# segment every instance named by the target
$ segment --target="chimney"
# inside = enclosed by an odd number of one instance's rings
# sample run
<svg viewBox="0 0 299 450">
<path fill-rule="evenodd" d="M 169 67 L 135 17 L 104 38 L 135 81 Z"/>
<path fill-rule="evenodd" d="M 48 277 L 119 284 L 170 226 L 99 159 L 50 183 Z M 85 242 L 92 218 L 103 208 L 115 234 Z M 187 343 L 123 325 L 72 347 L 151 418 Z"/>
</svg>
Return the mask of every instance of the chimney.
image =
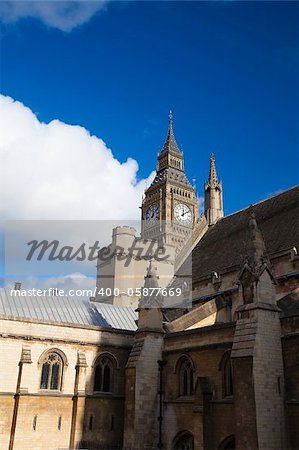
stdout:
<svg viewBox="0 0 299 450">
<path fill-rule="evenodd" d="M 14 289 L 15 290 L 21 290 L 21 282 L 15 282 Z"/>
</svg>

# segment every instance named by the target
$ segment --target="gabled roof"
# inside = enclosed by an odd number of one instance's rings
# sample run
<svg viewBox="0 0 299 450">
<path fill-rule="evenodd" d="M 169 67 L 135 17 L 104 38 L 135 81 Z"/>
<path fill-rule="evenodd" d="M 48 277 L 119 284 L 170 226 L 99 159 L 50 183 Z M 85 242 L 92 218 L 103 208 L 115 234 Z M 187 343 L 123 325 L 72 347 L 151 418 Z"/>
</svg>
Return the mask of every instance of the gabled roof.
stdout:
<svg viewBox="0 0 299 450">
<path fill-rule="evenodd" d="M 253 205 L 245 209 L 230 215 L 221 218 L 215 225 L 211 226 L 193 250 L 192 257 L 192 263 L 193 283 L 202 278 L 209 276 L 213 272 L 223 273 L 232 269 L 239 267 L 241 262 L 241 256 L 244 252 L 244 243 L 246 236 L 250 215 L 253 211 L 264 239 L 267 253 L 270 257 L 279 252 L 291 249 L 295 246 L 299 248 L 299 185 Z"/>
<path fill-rule="evenodd" d="M 10 289 L 4 288 L 0 288 L 0 317 L 16 319 L 27 319 L 35 321 L 74 325 L 81 326 L 95 326 L 100 328 L 126 330 L 135 331 L 137 327 L 135 321 L 137 318 L 137 314 L 133 308 L 117 306 L 90 301 L 81 297 L 39 296 L 19 296 L 11 295 Z"/>
</svg>

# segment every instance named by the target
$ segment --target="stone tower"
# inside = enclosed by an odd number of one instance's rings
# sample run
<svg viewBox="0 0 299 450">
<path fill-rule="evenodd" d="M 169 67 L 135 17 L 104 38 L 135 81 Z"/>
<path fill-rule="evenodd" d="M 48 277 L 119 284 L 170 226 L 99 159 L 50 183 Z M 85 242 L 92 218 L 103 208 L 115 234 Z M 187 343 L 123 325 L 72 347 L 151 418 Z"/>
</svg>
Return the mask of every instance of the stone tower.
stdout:
<svg viewBox="0 0 299 450">
<path fill-rule="evenodd" d="M 241 305 L 236 310 L 237 320 L 231 356 L 233 363 L 236 431 L 236 449 L 278 450 L 285 449 L 285 422 L 283 406 L 284 386 L 284 374 L 281 339 L 280 310 L 277 305 L 274 285 L 275 281 L 272 272 L 270 261 L 267 255 L 263 237 L 258 226 L 253 212 L 249 220 L 248 236 L 245 255 L 242 268 L 239 276 Z M 254 416 L 257 420 L 247 420 Z"/>
<path fill-rule="evenodd" d="M 218 219 L 223 217 L 223 209 L 222 186 L 222 182 L 218 181 L 215 162 L 215 157 L 213 153 L 210 158 L 210 166 L 209 179 L 207 183 L 205 183 L 204 190 L 204 203 L 205 215 L 209 226 L 216 223 Z"/>
<path fill-rule="evenodd" d="M 159 390 L 158 391 L 159 379 L 158 362 L 162 360 L 162 353 L 164 336 L 162 306 L 163 300 L 158 291 L 157 295 L 142 296 L 139 303 L 138 312 L 138 329 L 135 334 L 134 342 L 126 367 L 126 392 L 124 438 L 123 450 L 156 450 L 159 439 L 158 422 Z M 155 267 L 150 263 L 143 287 L 147 289 L 152 288 L 157 289 L 159 286 Z"/>
<path fill-rule="evenodd" d="M 158 239 L 168 244 L 174 245 L 177 253 L 181 248 L 193 231 L 198 221 L 198 201 L 195 190 L 195 187 L 190 184 L 185 173 L 184 166 L 183 153 L 178 147 L 174 135 L 172 122 L 173 118 L 171 111 L 169 117 L 169 125 L 166 140 L 162 149 L 158 156 L 158 163 L 156 176 L 152 183 L 145 193 L 141 208 L 142 212 L 142 237 L 145 239 Z"/>
</svg>

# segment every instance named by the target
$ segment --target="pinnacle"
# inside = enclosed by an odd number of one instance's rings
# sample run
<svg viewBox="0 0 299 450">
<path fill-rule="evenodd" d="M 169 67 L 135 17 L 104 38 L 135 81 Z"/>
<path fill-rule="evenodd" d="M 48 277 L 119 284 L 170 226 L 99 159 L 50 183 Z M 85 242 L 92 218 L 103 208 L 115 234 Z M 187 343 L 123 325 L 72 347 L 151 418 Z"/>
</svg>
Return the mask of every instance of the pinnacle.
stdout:
<svg viewBox="0 0 299 450">
<path fill-rule="evenodd" d="M 181 151 L 180 151 L 176 142 L 173 130 L 173 115 L 172 111 L 170 111 L 169 116 L 169 120 L 167 136 L 162 150 L 161 153 L 175 153 L 181 155 Z"/>
<path fill-rule="evenodd" d="M 214 186 L 214 185 L 218 184 L 217 172 L 216 171 L 215 156 L 213 152 L 210 157 L 210 163 L 209 180 L 209 184 Z"/>
<path fill-rule="evenodd" d="M 152 264 L 152 262 L 151 260 L 147 269 L 147 273 L 145 277 L 145 280 L 144 287 L 158 287 L 158 280 L 157 276 L 156 269 Z"/>
<path fill-rule="evenodd" d="M 254 273 L 259 273 L 258 272 L 264 261 L 266 257 L 266 249 L 263 237 L 257 223 L 255 214 L 251 206 L 250 217 L 248 223 L 248 236 L 246 246 L 246 256 L 248 264 Z"/>
</svg>

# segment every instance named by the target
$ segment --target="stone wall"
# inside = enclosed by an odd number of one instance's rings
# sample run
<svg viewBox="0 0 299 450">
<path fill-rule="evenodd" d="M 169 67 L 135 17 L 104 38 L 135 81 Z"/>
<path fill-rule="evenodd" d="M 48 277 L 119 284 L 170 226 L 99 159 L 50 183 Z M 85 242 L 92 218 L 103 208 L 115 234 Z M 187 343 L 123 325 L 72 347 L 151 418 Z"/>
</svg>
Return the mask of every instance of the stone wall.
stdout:
<svg viewBox="0 0 299 450">
<path fill-rule="evenodd" d="M 70 442 L 74 447 L 87 440 L 91 447 L 104 448 L 113 446 L 120 448 L 122 444 L 124 413 L 124 376 L 125 366 L 132 343 L 132 333 L 100 330 L 94 327 L 72 327 L 37 323 L 33 321 L 23 322 L 12 320 L 1 320 L 0 356 L 2 361 L 0 383 L 1 400 L 0 405 L 0 450 L 51 450 L 61 448 L 70 448 Z M 59 350 L 64 356 L 63 381 L 61 391 L 44 390 L 40 388 L 42 357 L 49 350 Z M 113 393 L 94 394 L 93 389 L 95 360 L 103 352 L 110 352 L 115 357 L 114 386 Z M 78 363 L 78 352 L 85 363 L 79 369 L 79 376 L 77 371 Z M 94 417 L 92 430 L 89 430 L 90 416 Z"/>
<path fill-rule="evenodd" d="M 220 366 L 223 356 L 231 349 L 234 332 L 234 324 L 232 323 L 175 333 L 166 337 L 163 355 L 166 364 L 164 370 L 164 392 L 163 443 L 167 450 L 172 450 L 175 438 L 185 431 L 190 432 L 194 437 L 194 445 L 196 450 L 209 449 L 213 450 L 228 436 L 234 433 L 235 425 L 233 412 L 234 402 L 233 398 L 225 398 L 223 386 L 223 373 Z M 180 395 L 180 376 L 179 365 L 180 359 L 185 357 L 190 358 L 194 366 L 193 381 L 193 395 L 186 397 Z M 207 393 L 203 384 L 209 385 Z"/>
</svg>

